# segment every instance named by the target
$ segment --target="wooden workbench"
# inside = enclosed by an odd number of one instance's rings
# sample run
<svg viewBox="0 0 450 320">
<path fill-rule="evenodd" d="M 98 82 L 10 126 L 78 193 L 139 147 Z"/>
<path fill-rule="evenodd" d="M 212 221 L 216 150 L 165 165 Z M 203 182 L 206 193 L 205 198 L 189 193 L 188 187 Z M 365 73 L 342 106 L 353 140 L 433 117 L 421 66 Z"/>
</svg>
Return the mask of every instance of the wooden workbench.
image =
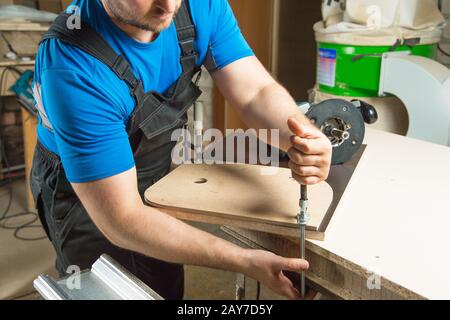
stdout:
<svg viewBox="0 0 450 320">
<path fill-rule="evenodd" d="M 450 299 L 450 209 L 448 199 L 450 195 L 450 148 L 369 129 L 366 138 L 367 147 L 339 204 L 328 227 L 325 241 L 307 240 L 307 258 L 312 265 L 306 276 L 310 282 L 329 294 L 345 299 Z M 260 232 L 225 227 L 224 230 L 250 247 L 267 249 L 281 255 L 295 257 L 299 256 L 299 245 L 289 239 Z"/>
</svg>

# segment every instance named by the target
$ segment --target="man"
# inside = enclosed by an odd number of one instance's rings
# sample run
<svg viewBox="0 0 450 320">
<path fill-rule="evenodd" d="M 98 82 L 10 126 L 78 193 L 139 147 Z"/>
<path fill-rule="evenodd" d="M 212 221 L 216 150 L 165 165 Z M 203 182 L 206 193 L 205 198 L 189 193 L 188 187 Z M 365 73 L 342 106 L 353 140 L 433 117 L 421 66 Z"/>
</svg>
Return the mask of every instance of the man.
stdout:
<svg viewBox="0 0 450 320">
<path fill-rule="evenodd" d="M 308 269 L 307 261 L 280 257 L 265 251 L 243 249 L 192 227 L 144 204 L 141 196 L 146 188 L 167 174 L 170 164 L 171 132 L 185 123 L 187 109 L 200 94 L 192 80 L 202 63 L 207 67 L 219 89 L 249 127 L 257 129 L 280 129 L 280 147 L 288 152 L 293 176 L 299 183 L 314 184 L 327 178 L 331 159 L 331 145 L 327 138 L 302 115 L 289 95 L 268 73 L 254 55 L 240 32 L 227 0 L 143 0 L 76 0 L 73 4 L 77 6 L 84 23 L 80 30 L 69 30 L 67 16 L 61 17 L 41 44 L 37 58 L 34 91 L 40 117 L 38 136 L 39 141 L 34 158 L 31 186 L 41 220 L 57 252 L 57 269 L 62 275 L 71 264 L 87 268 L 103 253 L 109 254 L 166 299 L 181 299 L 183 295 L 183 264 L 198 265 L 244 273 L 258 280 L 274 291 L 291 299 L 299 298 L 298 292 L 282 270 L 299 271 Z"/>
</svg>

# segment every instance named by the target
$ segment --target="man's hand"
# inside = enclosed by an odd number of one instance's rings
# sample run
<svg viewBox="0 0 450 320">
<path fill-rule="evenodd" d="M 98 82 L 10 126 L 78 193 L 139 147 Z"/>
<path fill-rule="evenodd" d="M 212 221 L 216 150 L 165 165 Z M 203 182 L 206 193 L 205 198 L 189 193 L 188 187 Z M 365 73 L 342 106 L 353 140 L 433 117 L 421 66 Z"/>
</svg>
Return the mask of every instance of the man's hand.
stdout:
<svg viewBox="0 0 450 320">
<path fill-rule="evenodd" d="M 299 273 L 302 271 L 306 271 L 309 267 L 309 263 L 305 260 L 290 258 L 283 258 L 267 251 L 255 250 L 249 250 L 249 257 L 250 264 L 248 267 L 249 271 L 244 273 L 257 280 L 270 289 L 278 294 L 290 299 L 300 299 L 299 291 L 295 288 L 291 280 L 284 275 L 283 271 L 290 271 Z M 312 299 L 315 293 L 311 291 L 304 299 Z"/>
<path fill-rule="evenodd" d="M 288 155 L 290 159 L 289 166 L 291 168 L 293 178 L 300 183 L 306 185 L 316 184 L 325 180 L 328 176 L 330 168 L 332 152 L 332 148 L 331 143 L 327 137 L 319 130 L 310 126 L 304 125 L 294 118 L 288 119 L 288 127 L 294 135 L 291 138 L 291 147 L 288 151 Z"/>
<path fill-rule="evenodd" d="M 186 224 L 154 208 L 145 206 L 142 202 L 137 187 L 137 177 L 136 168 L 109 178 L 88 183 L 72 184 L 78 196 L 95 224 L 112 243 L 119 247 L 146 255 L 161 260 L 168 262 L 222 269 L 245 274 L 259 281 L 269 288 L 286 297 L 293 299 L 298 298 L 298 293 L 294 288 L 291 281 L 284 276 L 282 270 L 298 272 L 308 268 L 308 262 L 297 259 L 286 259 L 264 251 L 245 249 Z"/>
</svg>

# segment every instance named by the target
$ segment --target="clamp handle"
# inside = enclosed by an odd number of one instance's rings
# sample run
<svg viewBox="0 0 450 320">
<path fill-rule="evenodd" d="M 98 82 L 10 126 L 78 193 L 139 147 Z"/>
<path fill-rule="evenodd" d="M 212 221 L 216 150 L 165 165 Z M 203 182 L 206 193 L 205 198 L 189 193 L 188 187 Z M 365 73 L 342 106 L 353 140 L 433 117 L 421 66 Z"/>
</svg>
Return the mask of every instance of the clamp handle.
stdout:
<svg viewBox="0 0 450 320">
<path fill-rule="evenodd" d="M 365 102 L 360 100 L 355 99 L 351 101 L 360 111 L 363 117 L 365 123 L 369 124 L 373 124 L 377 122 L 378 118 L 378 113 L 375 108 L 371 105 Z"/>
</svg>

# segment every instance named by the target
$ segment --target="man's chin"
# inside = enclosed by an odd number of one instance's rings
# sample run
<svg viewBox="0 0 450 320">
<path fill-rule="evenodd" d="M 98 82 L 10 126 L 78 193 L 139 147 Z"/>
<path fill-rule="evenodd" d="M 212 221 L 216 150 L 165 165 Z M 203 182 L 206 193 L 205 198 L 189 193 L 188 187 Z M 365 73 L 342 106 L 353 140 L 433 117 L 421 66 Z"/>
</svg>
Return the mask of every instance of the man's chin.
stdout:
<svg viewBox="0 0 450 320">
<path fill-rule="evenodd" d="M 151 31 L 157 33 L 159 33 L 169 28 L 173 19 L 173 15 L 172 17 L 165 19 L 160 19 L 154 18 L 149 21 L 146 23 L 132 23 L 134 26 L 144 30 Z"/>
<path fill-rule="evenodd" d="M 165 17 L 157 16 L 154 17 L 149 25 L 153 27 L 155 33 L 156 32 L 160 32 L 170 27 L 172 21 L 174 17 L 173 13 L 172 15 L 166 16 Z"/>
<path fill-rule="evenodd" d="M 159 22 L 160 23 L 156 23 L 152 21 L 152 23 L 141 23 L 133 21 L 126 21 L 125 23 L 130 25 L 136 28 L 138 28 L 142 30 L 149 31 L 156 33 L 160 33 L 166 29 L 170 27 L 172 20 L 169 20 L 163 23 Z"/>
<path fill-rule="evenodd" d="M 153 31 L 157 33 L 160 33 L 165 30 L 169 28 L 171 24 L 171 21 L 173 20 L 169 20 L 156 26 L 155 27 Z"/>
</svg>

